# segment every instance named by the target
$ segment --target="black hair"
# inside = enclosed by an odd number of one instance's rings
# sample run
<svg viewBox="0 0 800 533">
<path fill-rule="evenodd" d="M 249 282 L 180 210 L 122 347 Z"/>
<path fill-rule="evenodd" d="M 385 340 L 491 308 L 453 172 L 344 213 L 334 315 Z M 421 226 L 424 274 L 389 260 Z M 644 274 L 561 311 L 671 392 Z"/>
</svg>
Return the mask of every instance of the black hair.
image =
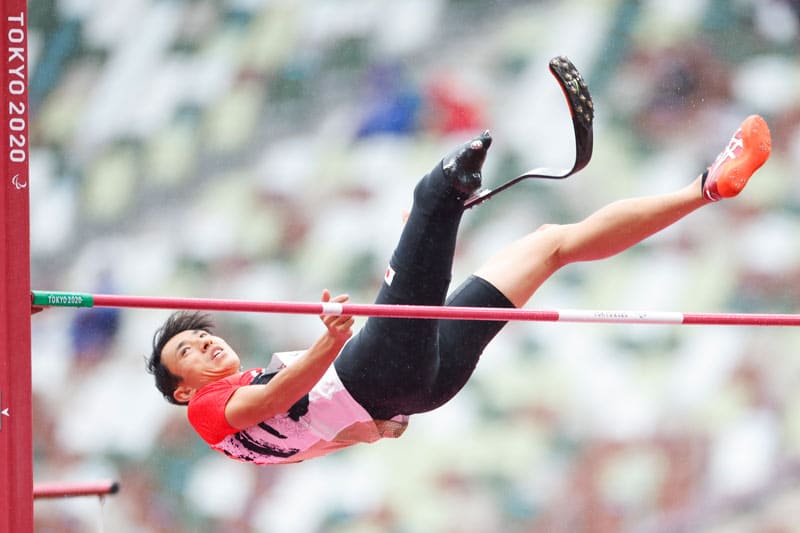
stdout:
<svg viewBox="0 0 800 533">
<path fill-rule="evenodd" d="M 181 379 L 180 377 L 172 373 L 161 361 L 161 355 L 164 347 L 169 340 L 181 332 L 189 330 L 199 330 L 211 333 L 215 325 L 212 318 L 209 314 L 199 312 L 179 311 L 172 314 L 154 334 L 151 354 L 147 362 L 147 371 L 154 375 L 156 388 L 160 391 L 166 400 L 177 405 L 187 405 L 188 402 L 180 402 L 174 398 L 174 393 Z"/>
</svg>

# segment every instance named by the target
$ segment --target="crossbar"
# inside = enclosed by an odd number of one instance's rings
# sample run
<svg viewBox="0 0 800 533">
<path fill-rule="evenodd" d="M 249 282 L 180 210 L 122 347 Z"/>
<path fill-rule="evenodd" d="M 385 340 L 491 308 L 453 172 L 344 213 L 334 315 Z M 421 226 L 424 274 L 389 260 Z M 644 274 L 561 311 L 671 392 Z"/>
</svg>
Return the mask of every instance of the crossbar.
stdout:
<svg viewBox="0 0 800 533">
<path fill-rule="evenodd" d="M 266 313 L 365 316 L 396 318 L 510 321 L 652 324 L 695 325 L 786 326 L 800 326 L 800 314 L 738 313 L 690 313 L 662 311 L 607 310 L 542 310 L 506 308 L 407 305 L 350 304 L 344 303 L 234 300 L 223 299 L 159 297 L 40 291 L 33 291 L 31 299 L 32 308 L 37 309 L 49 307 L 104 307 Z"/>
</svg>

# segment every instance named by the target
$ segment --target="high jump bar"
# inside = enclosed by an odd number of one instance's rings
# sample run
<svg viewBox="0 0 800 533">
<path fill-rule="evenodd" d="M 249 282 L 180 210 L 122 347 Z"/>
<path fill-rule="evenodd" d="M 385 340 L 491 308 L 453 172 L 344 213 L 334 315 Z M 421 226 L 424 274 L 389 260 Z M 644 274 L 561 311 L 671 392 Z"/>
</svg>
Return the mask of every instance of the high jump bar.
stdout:
<svg viewBox="0 0 800 533">
<path fill-rule="evenodd" d="M 107 495 L 116 494 L 119 490 L 119 483 L 112 480 L 103 480 L 94 482 L 78 483 L 48 482 L 35 484 L 33 490 L 33 498 L 37 499 L 90 496 L 95 496 L 102 497 Z"/>
<path fill-rule="evenodd" d="M 541 310 L 510 308 L 404 305 L 355 304 L 328 302 L 305 302 L 265 301 L 137 296 L 43 291 L 32 291 L 31 298 L 32 309 L 36 311 L 49 307 L 106 307 L 266 313 L 365 316 L 371 317 L 503 321 L 526 321 L 592 323 L 614 323 L 688 325 L 790 326 L 800 326 L 800 314 L 738 313 L 690 313 L 662 311 L 604 310 Z"/>
</svg>

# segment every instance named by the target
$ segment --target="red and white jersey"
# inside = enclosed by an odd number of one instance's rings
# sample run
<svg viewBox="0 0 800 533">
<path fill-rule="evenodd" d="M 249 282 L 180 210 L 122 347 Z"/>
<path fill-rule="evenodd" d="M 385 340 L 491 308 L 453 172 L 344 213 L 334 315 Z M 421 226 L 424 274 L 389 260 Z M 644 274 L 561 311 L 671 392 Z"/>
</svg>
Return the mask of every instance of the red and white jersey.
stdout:
<svg viewBox="0 0 800 533">
<path fill-rule="evenodd" d="M 308 410 L 295 420 L 288 413 L 271 418 L 249 428 L 238 430 L 229 425 L 224 414 L 226 403 L 238 388 L 252 383 L 265 373 L 277 371 L 293 363 L 303 352 L 275 353 L 267 369 L 253 369 L 233 375 L 203 387 L 190 401 L 187 413 L 190 422 L 198 434 L 214 449 L 234 459 L 259 464 L 292 463 L 323 455 L 354 444 L 374 442 L 379 439 L 399 437 L 408 425 L 408 416 L 399 416 L 387 421 L 376 421 L 356 402 L 345 388 L 332 365 L 308 394 Z"/>
</svg>

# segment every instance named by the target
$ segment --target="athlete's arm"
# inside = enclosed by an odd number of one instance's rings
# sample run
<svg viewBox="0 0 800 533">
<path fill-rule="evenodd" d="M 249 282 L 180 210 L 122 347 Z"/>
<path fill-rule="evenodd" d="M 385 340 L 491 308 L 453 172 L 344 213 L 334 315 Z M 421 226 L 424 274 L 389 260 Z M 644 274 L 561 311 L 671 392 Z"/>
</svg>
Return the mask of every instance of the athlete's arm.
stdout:
<svg viewBox="0 0 800 533">
<path fill-rule="evenodd" d="M 226 405 L 225 416 L 231 426 L 238 429 L 244 429 L 281 414 L 285 414 L 291 406 L 311 390 L 330 366 L 347 340 L 352 336 L 353 318 L 349 316 L 326 315 L 321 318 L 327 330 L 297 361 L 280 371 L 267 384 L 242 386 L 235 391 Z M 344 303 L 350 298 L 346 295 L 341 295 L 332 299 L 327 288 L 322 295 L 322 301 Z"/>
</svg>

